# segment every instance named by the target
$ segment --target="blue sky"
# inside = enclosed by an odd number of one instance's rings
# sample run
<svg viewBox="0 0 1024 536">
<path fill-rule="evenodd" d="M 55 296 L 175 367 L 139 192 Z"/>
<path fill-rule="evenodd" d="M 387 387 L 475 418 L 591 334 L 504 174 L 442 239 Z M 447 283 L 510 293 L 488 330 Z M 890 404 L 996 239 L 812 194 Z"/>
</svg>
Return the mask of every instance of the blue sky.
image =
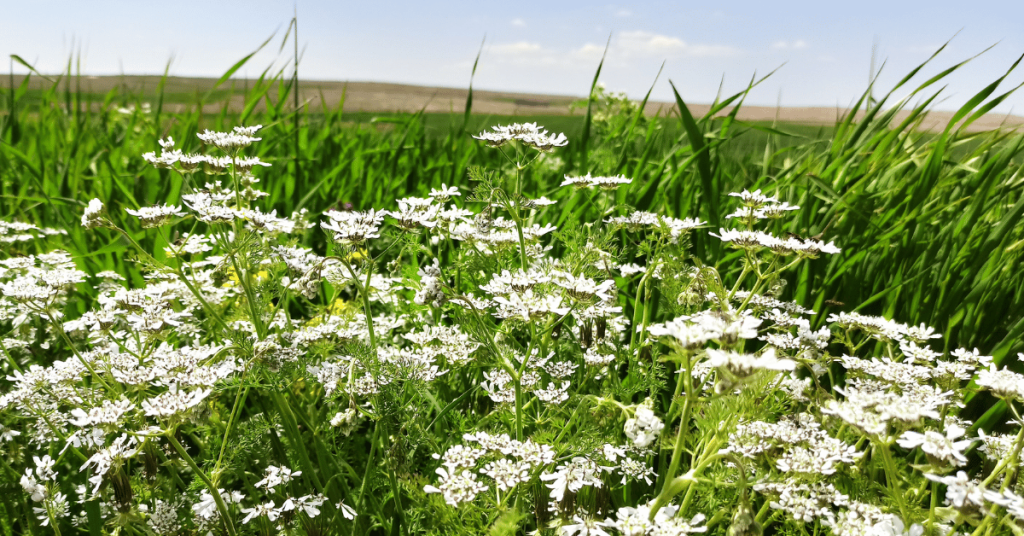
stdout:
<svg viewBox="0 0 1024 536">
<path fill-rule="evenodd" d="M 299 15 L 299 44 L 305 48 L 299 75 L 310 79 L 396 82 L 466 88 L 472 63 L 485 35 L 486 41 L 475 81 L 476 88 L 576 95 L 585 95 L 609 34 L 612 40 L 602 78 L 607 88 L 639 98 L 648 90 L 663 60 L 666 67 L 654 91 L 654 99 L 671 101 L 670 78 L 688 102 L 710 102 L 723 82 L 727 95 L 740 90 L 752 76 L 783 67 L 753 92 L 747 103 L 830 106 L 850 104 L 866 87 L 874 43 L 879 61 L 887 61 L 878 86 L 888 88 L 950 38 L 954 41 L 919 79 L 997 45 L 948 80 L 939 109 L 954 108 L 1004 73 L 1024 51 L 1024 2 L 961 1 L 755 2 L 687 2 L 653 1 L 612 4 L 571 1 L 468 2 L 348 1 L 299 0 L 295 2 L 214 0 L 206 2 L 76 1 L 7 1 L 0 22 L 0 54 L 18 54 L 45 72 L 61 71 L 72 53 L 81 50 L 83 74 L 158 74 L 171 59 L 171 74 L 183 76 L 218 76 L 277 30 L 276 39 L 241 72 L 254 76 L 269 65 L 286 66 L 291 50 L 278 54 L 279 42 L 295 9 Z M 999 110 L 1024 115 L 1024 95 L 1012 96 Z M 1004 82 L 1006 88 L 1024 81 L 1023 65 Z"/>
</svg>

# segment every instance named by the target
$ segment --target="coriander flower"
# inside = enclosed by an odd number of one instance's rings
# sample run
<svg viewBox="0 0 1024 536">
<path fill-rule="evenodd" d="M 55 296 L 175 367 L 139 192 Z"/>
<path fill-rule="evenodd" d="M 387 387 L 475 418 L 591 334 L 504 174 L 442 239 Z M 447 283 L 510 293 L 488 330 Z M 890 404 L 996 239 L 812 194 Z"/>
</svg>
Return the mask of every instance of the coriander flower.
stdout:
<svg viewBox="0 0 1024 536">
<path fill-rule="evenodd" d="M 170 205 L 161 206 L 143 207 L 138 210 L 126 209 L 127 214 L 140 218 L 143 228 L 152 228 L 161 226 L 169 222 L 172 217 L 181 217 L 187 214 L 181 211 L 181 206 L 177 207 Z"/>
<path fill-rule="evenodd" d="M 1006 509 L 1006 511 L 1019 521 L 1024 521 L 1024 498 L 1017 495 L 1011 490 L 1006 490 L 1001 493 L 993 491 L 984 491 L 985 499 Z"/>
<path fill-rule="evenodd" d="M 325 213 L 331 222 L 321 222 L 321 228 L 331 233 L 334 241 L 340 244 L 351 246 L 356 246 L 372 238 L 379 238 L 379 227 L 387 213 L 386 211 L 376 211 L 372 209 L 366 212 L 346 211 L 342 212 L 332 210 Z"/>
<path fill-rule="evenodd" d="M 280 514 L 280 511 L 276 508 L 273 500 L 263 504 L 259 504 L 251 508 L 242 508 L 240 512 L 247 514 L 242 521 L 243 524 L 248 524 L 252 519 L 265 516 L 271 521 L 276 520 Z"/>
<path fill-rule="evenodd" d="M 297 498 L 287 498 L 280 508 L 281 513 L 296 510 L 304 512 L 309 518 L 313 518 L 319 515 L 320 511 L 319 506 L 328 499 L 320 493 L 313 495 L 307 495 Z"/>
<path fill-rule="evenodd" d="M 608 519 L 607 522 L 624 536 L 647 536 L 652 528 L 652 523 L 649 518 L 650 516 L 650 507 L 642 504 L 637 507 L 625 507 L 619 508 L 616 512 L 616 520 Z"/>
<path fill-rule="evenodd" d="M 487 463 L 479 472 L 495 480 L 497 489 L 501 491 L 508 491 L 514 487 L 519 483 L 528 482 L 530 478 L 531 465 L 525 462 L 515 462 L 502 458 L 495 461 Z"/>
<path fill-rule="evenodd" d="M 538 127 L 536 123 L 530 123 L 520 124 L 516 123 L 508 126 L 496 126 L 492 127 L 493 132 L 486 131 L 472 137 L 479 140 L 486 141 L 490 147 L 499 147 L 515 140 L 543 152 L 549 151 L 556 147 L 563 147 L 569 143 L 564 134 L 553 135 L 548 133 L 543 127 Z"/>
<path fill-rule="evenodd" d="M 758 370 L 789 371 L 795 370 L 797 363 L 791 360 L 777 358 L 774 348 L 770 348 L 760 356 L 742 353 L 731 350 L 727 351 L 710 348 L 706 350 L 708 358 L 707 364 L 712 367 L 724 369 L 738 378 L 745 378 Z"/>
<path fill-rule="evenodd" d="M 643 404 L 637 407 L 633 417 L 627 420 L 624 428 L 624 432 L 629 439 L 637 446 L 642 448 L 646 447 L 659 437 L 661 432 L 664 428 L 664 424 L 661 419 L 656 416 L 651 408 L 653 403 L 650 399 L 646 399 Z"/>
<path fill-rule="evenodd" d="M 201 493 L 200 500 L 192 506 L 195 515 L 203 519 L 211 519 L 218 514 L 215 498 L 211 495 L 209 491 L 204 489 Z M 219 488 L 218 493 L 225 504 L 238 504 L 246 497 L 242 493 L 235 491 L 225 493 L 225 489 Z"/>
<path fill-rule="evenodd" d="M 101 213 L 103 209 L 103 203 L 98 199 L 94 198 L 89 203 L 84 212 L 81 220 L 82 226 L 88 229 L 94 228 L 102 225 L 103 220 L 101 216 Z"/>
<path fill-rule="evenodd" d="M 576 177 L 565 175 L 565 179 L 560 186 L 567 186 L 571 185 L 577 189 L 582 189 L 596 186 L 604 190 L 616 190 L 619 186 L 630 184 L 633 180 L 622 175 L 607 177 L 600 176 L 598 177 L 593 177 L 588 173 L 586 176 Z"/>
<path fill-rule="evenodd" d="M 187 412 L 201 403 L 201 402 L 213 392 L 209 389 L 198 389 L 190 392 L 179 391 L 177 385 L 172 385 L 169 390 L 154 397 L 142 401 L 141 406 L 147 416 L 153 416 L 159 418 L 165 418 L 174 417 Z"/>
<path fill-rule="evenodd" d="M 944 435 L 934 431 L 927 431 L 923 434 L 911 431 L 905 432 L 897 442 L 901 447 L 909 450 L 920 446 L 922 450 L 930 460 L 946 462 L 958 466 L 964 465 L 967 461 L 962 451 L 973 443 L 975 439 L 956 440 L 964 435 L 965 430 L 954 425 L 947 428 Z"/>
<path fill-rule="evenodd" d="M 204 144 L 212 145 L 225 150 L 234 150 L 246 147 L 253 143 L 262 139 L 253 136 L 263 125 L 249 127 L 234 127 L 233 132 L 215 132 L 208 130 L 196 135 Z"/>
<path fill-rule="evenodd" d="M 566 490 L 575 493 L 585 486 L 602 487 L 603 483 L 601 476 L 601 471 L 608 472 L 613 468 L 600 466 L 588 458 L 576 456 L 570 461 L 558 467 L 555 473 L 545 473 L 540 476 L 541 480 L 552 481 L 546 486 L 551 489 L 550 496 L 552 500 L 559 502 L 563 500 Z"/>
<path fill-rule="evenodd" d="M 728 196 L 740 198 L 744 206 L 759 208 L 764 205 L 778 202 L 777 197 L 769 197 L 762 194 L 760 189 L 750 192 L 746 189 L 739 193 L 733 192 L 728 194 Z"/>
<path fill-rule="evenodd" d="M 284 466 L 280 467 L 270 465 L 266 469 L 266 476 L 261 480 L 254 484 L 255 487 L 261 487 L 269 491 L 273 491 L 278 485 L 286 484 L 303 473 L 300 471 L 294 471 Z"/>
<path fill-rule="evenodd" d="M 462 195 L 457 186 L 453 186 L 449 188 L 446 184 L 442 183 L 440 189 L 430 189 L 429 197 L 437 199 L 439 202 L 443 203 L 453 197 Z"/>
<path fill-rule="evenodd" d="M 927 473 L 923 475 L 929 480 L 940 483 L 946 486 L 945 502 L 959 509 L 970 508 L 979 509 L 985 506 L 985 496 L 986 490 L 977 482 L 970 479 L 964 471 L 958 471 L 956 475 L 949 475 L 943 476 Z"/>
<path fill-rule="evenodd" d="M 572 518 L 573 523 L 568 525 L 562 525 L 560 529 L 561 536 L 611 536 L 603 529 L 611 527 L 610 523 L 603 522 L 590 517 L 581 517 L 577 513 Z"/>
<path fill-rule="evenodd" d="M 458 473 L 453 471 L 451 475 L 443 468 L 438 467 L 435 472 L 441 477 L 437 486 L 428 485 L 423 488 L 426 493 L 441 493 L 446 503 L 452 506 L 456 506 L 462 502 L 472 501 L 478 494 L 486 491 L 489 487 L 477 481 L 476 474 L 468 470 L 464 470 Z"/>
<path fill-rule="evenodd" d="M 979 386 L 986 388 L 998 397 L 1006 399 L 1013 399 L 1024 401 L 1024 375 L 1019 374 L 1007 369 L 999 370 L 994 362 L 988 367 L 990 368 L 979 371 L 976 382 Z M 1017 356 L 1021 357 L 1022 353 Z"/>
<path fill-rule="evenodd" d="M 337 504 L 336 508 L 341 511 L 342 515 L 347 519 L 352 520 L 358 515 L 355 510 L 351 507 L 347 505 L 342 501 Z"/>
</svg>

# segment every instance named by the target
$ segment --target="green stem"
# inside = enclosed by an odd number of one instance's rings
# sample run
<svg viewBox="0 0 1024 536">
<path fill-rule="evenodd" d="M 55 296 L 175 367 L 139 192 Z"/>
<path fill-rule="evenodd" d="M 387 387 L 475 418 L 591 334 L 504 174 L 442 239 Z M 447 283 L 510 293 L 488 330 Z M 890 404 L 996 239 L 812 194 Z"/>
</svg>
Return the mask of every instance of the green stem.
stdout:
<svg viewBox="0 0 1024 536">
<path fill-rule="evenodd" d="M 644 286 L 648 284 L 651 272 L 650 267 L 648 272 L 643 276 L 638 284 L 637 292 L 634 303 L 634 312 L 632 321 L 630 325 L 634 327 L 631 331 L 631 335 L 629 351 L 629 357 L 632 361 L 638 338 L 635 326 L 640 323 L 642 312 L 640 308 L 640 304 L 643 297 L 643 292 Z"/>
<path fill-rule="evenodd" d="M 378 441 L 380 425 L 380 421 L 375 421 L 373 438 L 371 440 L 371 449 L 367 458 L 367 463 L 360 488 L 360 494 L 356 504 L 356 508 L 357 510 L 365 504 L 366 488 L 370 471 L 373 466 L 374 457 Z"/>
<path fill-rule="evenodd" d="M 226 504 L 224 502 L 218 489 L 205 473 L 201 470 L 183 447 L 174 436 L 174 432 L 172 431 L 166 436 L 171 445 L 186 462 L 189 466 L 204 483 L 207 487 L 213 497 L 219 513 L 229 536 L 233 536 L 236 534 L 235 529 L 229 515 Z"/>
<path fill-rule="evenodd" d="M 212 474 L 215 481 L 219 480 L 221 464 L 225 455 L 230 433 L 233 425 L 247 396 L 249 389 L 247 385 L 244 389 L 240 389 L 237 393 L 229 419 L 225 430 L 219 455 Z M 246 369 L 240 381 L 244 381 Z"/>
<path fill-rule="evenodd" d="M 9 352 L 5 345 L 2 339 L 0 339 L 0 347 L 10 363 L 13 368 L 18 372 L 23 372 L 23 371 L 17 362 Z"/>
<path fill-rule="evenodd" d="M 892 458 L 888 443 L 878 442 L 875 447 L 880 451 L 883 461 L 887 484 L 891 493 L 895 499 L 902 519 L 909 520 L 907 513 L 907 508 L 905 503 L 905 499 L 898 485 L 896 468 Z"/>
<path fill-rule="evenodd" d="M 123 391 L 119 383 L 114 382 L 113 388 L 99 375 L 91 365 L 78 351 L 66 333 L 61 322 L 54 318 L 50 312 L 46 311 L 47 316 L 50 320 L 56 330 L 78 359 L 89 371 L 108 391 L 116 393 L 120 395 Z"/>
</svg>

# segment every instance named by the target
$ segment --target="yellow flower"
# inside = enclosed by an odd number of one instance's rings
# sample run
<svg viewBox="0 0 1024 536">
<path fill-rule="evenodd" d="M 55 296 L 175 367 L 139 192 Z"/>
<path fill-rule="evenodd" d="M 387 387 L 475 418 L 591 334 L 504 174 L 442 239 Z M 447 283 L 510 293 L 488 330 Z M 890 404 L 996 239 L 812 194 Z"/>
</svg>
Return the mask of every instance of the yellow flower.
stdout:
<svg viewBox="0 0 1024 536">
<path fill-rule="evenodd" d="M 351 253 L 346 257 L 346 261 L 351 262 L 349 263 L 356 261 L 361 260 L 367 257 L 367 251 L 364 247 L 364 249 L 360 249 Z"/>
<path fill-rule="evenodd" d="M 235 270 L 234 267 L 228 267 L 227 270 L 229 280 L 222 285 L 223 288 L 228 288 L 236 286 L 239 282 L 239 279 Z M 254 277 L 250 274 L 250 283 L 259 283 L 269 278 L 269 273 L 265 270 L 260 270 Z"/>
<path fill-rule="evenodd" d="M 350 303 L 340 298 L 338 298 L 331 304 L 330 309 L 331 314 L 338 316 L 344 314 L 349 307 Z"/>
</svg>

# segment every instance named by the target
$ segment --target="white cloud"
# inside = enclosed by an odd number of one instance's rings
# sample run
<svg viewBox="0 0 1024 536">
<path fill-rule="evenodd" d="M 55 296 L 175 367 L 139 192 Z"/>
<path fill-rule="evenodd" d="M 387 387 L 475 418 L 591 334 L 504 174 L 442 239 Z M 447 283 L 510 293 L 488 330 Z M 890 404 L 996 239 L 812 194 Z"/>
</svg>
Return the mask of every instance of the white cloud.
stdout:
<svg viewBox="0 0 1024 536">
<path fill-rule="evenodd" d="M 572 52 L 571 56 L 578 59 L 595 60 L 599 59 L 605 51 L 605 46 L 592 43 L 587 43 L 580 48 Z"/>
<path fill-rule="evenodd" d="M 557 53 L 544 47 L 540 44 L 535 42 L 521 41 L 520 42 L 496 44 L 490 47 L 490 52 L 495 55 L 497 60 L 511 63 L 522 64 L 545 65 L 556 63 L 560 60 Z"/>
<path fill-rule="evenodd" d="M 698 57 L 735 55 L 738 51 L 732 47 L 722 45 L 700 44 L 689 43 L 677 37 L 664 35 L 639 30 L 623 32 L 613 41 L 612 48 L 617 54 L 628 56 L 651 56 L 663 58 L 686 56 Z"/>
<path fill-rule="evenodd" d="M 513 26 L 520 27 L 524 27 L 526 26 L 526 22 L 521 18 L 516 18 L 511 21 L 511 25 Z"/>
<path fill-rule="evenodd" d="M 643 31 L 629 31 L 614 34 L 607 53 L 607 59 L 609 63 L 620 65 L 642 60 L 660 60 L 685 57 L 715 57 L 732 56 L 738 54 L 739 50 L 730 46 L 709 44 L 689 43 L 678 37 Z M 589 42 L 573 50 L 548 48 L 538 42 L 528 41 L 494 44 L 488 49 L 494 59 L 499 62 L 522 65 L 551 65 L 576 66 L 582 63 L 593 63 L 599 61 L 606 48 L 604 43 Z"/>
<path fill-rule="evenodd" d="M 799 39 L 791 42 L 783 40 L 774 43 L 769 47 L 774 50 L 798 50 L 806 48 L 809 45 L 803 40 Z"/>
<path fill-rule="evenodd" d="M 617 17 L 623 18 L 630 17 L 634 14 L 633 13 L 632 11 L 628 9 L 620 9 L 616 11 L 614 15 Z"/>
</svg>

